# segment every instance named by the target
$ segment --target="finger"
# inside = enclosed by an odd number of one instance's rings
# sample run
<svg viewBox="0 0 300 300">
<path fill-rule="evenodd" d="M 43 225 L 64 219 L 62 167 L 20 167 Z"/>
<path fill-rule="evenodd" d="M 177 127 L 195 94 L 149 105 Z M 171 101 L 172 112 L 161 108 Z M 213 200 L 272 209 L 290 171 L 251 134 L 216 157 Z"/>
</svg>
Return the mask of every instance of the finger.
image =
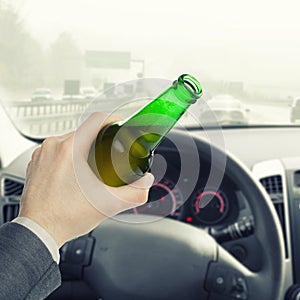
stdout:
<svg viewBox="0 0 300 300">
<path fill-rule="evenodd" d="M 112 216 L 120 212 L 143 204 L 147 201 L 149 189 L 153 181 L 153 175 L 148 173 L 131 185 L 126 185 L 119 187 L 112 187 L 106 185 L 98 179 L 83 159 L 75 160 L 74 165 L 74 169 L 79 187 L 86 200 L 102 214 L 106 216 Z"/>
<path fill-rule="evenodd" d="M 147 173 L 136 181 L 129 185 L 118 187 L 114 187 L 106 186 L 107 191 L 116 197 L 109 203 L 113 201 L 117 208 L 115 214 L 128 209 L 144 204 L 147 200 L 148 196 L 148 192 L 154 181 L 154 177 L 151 173 Z"/>
<path fill-rule="evenodd" d="M 75 133 L 75 143 L 74 147 L 78 150 L 87 158 L 92 144 L 96 138 L 99 130 L 109 124 L 120 120 L 120 118 L 112 115 L 109 116 L 101 112 L 97 112 L 90 115 L 88 119 L 82 123 Z"/>
<path fill-rule="evenodd" d="M 27 178 L 30 173 L 31 168 L 32 164 L 32 163 L 30 160 L 28 164 L 27 163 L 26 172 L 26 176 Z"/>
<path fill-rule="evenodd" d="M 37 147 L 33 152 L 31 158 L 32 162 L 34 162 L 38 160 L 40 156 L 41 148 L 41 146 Z"/>
</svg>

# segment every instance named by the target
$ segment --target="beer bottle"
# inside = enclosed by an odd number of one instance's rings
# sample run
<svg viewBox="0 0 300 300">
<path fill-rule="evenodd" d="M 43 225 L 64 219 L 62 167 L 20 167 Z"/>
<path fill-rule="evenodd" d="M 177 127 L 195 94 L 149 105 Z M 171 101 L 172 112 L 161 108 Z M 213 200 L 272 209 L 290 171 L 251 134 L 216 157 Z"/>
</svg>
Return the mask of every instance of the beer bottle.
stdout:
<svg viewBox="0 0 300 300">
<path fill-rule="evenodd" d="M 139 178 L 149 169 L 152 160 L 153 152 L 165 136 L 172 128 L 188 108 L 192 104 L 202 95 L 202 89 L 200 84 L 195 78 L 187 74 L 183 74 L 172 85 L 159 96 L 124 121 L 116 122 L 105 127 L 100 131 L 90 152 L 89 158 L 89 162 L 96 175 L 106 184 L 115 187 L 131 183 Z"/>
</svg>

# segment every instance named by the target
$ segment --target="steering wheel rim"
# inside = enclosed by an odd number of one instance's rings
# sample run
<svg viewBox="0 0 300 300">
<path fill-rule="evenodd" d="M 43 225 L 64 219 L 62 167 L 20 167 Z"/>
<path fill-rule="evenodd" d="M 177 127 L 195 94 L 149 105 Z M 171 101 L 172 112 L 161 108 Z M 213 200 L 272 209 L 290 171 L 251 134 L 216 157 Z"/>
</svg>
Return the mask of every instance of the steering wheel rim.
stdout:
<svg viewBox="0 0 300 300">
<path fill-rule="evenodd" d="M 187 256 L 174 252 L 174 261 L 188 259 L 188 257 L 195 254 L 195 265 L 202 260 L 204 269 L 196 275 L 199 279 L 199 284 L 190 276 L 186 273 L 184 283 L 189 289 L 194 288 L 194 293 L 189 290 L 188 299 L 236 299 L 235 287 L 229 286 L 230 292 L 220 292 L 214 283 L 219 270 L 224 271 L 228 277 L 227 283 L 241 279 L 245 279 L 246 293 L 239 293 L 246 299 L 278 299 L 282 292 L 284 277 L 284 243 L 280 224 L 274 207 L 269 197 L 263 188 L 246 167 L 230 154 L 226 154 L 227 158 L 225 173 L 234 181 L 244 194 L 248 201 L 254 217 L 255 229 L 254 235 L 262 246 L 263 252 L 257 254 L 263 256 L 263 266 L 258 272 L 252 272 L 239 262 L 204 232 L 189 225 L 172 220 L 163 220 L 146 224 L 147 229 L 139 233 L 139 239 L 155 239 L 153 232 L 157 231 L 157 239 L 162 234 L 161 245 L 172 231 L 164 233 L 156 228 L 160 221 L 162 226 L 172 228 L 176 222 L 177 231 L 189 232 L 200 243 L 206 244 L 206 248 L 196 254 L 190 251 L 192 239 L 181 238 L 179 244 L 184 244 L 186 249 L 181 251 Z M 147 270 L 144 270 L 144 280 L 136 280 L 137 268 L 133 267 L 134 260 L 128 257 L 130 263 L 126 262 L 123 255 L 130 245 L 126 245 L 126 240 L 134 241 L 137 226 L 112 220 L 108 220 L 95 229 L 92 234 L 96 241 L 91 265 L 84 269 L 84 279 L 104 300 L 115 299 L 136 299 L 143 300 L 166 299 L 182 299 L 182 295 L 188 295 L 175 288 L 181 284 L 175 280 L 174 292 L 163 293 L 164 288 L 168 289 L 171 285 L 153 281 L 154 273 L 150 274 L 147 282 Z M 212 148 L 222 156 L 223 151 L 209 144 L 206 140 L 194 137 L 198 150 L 200 158 L 206 158 L 210 156 Z M 150 283 L 159 285 L 159 292 L 148 290 L 144 292 L 137 286 Z M 116 270 L 111 273 L 109 269 L 112 266 L 105 262 L 110 258 L 123 256 L 118 265 L 113 266 Z M 172 135 L 172 141 L 176 140 L 183 144 L 185 140 L 185 135 L 179 131 L 174 131 L 168 135 Z M 145 255 L 146 247 L 136 251 L 133 246 L 131 252 L 136 260 L 139 255 L 142 262 Z M 178 245 L 178 239 L 174 238 L 167 241 L 171 246 Z M 118 277 L 119 270 L 125 270 L 126 274 Z M 156 243 L 156 250 L 161 247 L 163 252 L 166 248 Z M 149 266 L 155 263 L 155 259 L 149 259 Z M 127 278 L 130 285 L 129 291 L 126 285 Z M 110 240 L 116 240 L 116 244 L 111 245 Z M 131 237 L 127 232 L 133 232 Z M 174 269 L 169 275 L 174 275 Z M 151 243 L 146 243 L 148 248 Z M 241 283 L 237 287 L 241 289 Z M 163 142 L 161 147 L 165 147 Z"/>
</svg>

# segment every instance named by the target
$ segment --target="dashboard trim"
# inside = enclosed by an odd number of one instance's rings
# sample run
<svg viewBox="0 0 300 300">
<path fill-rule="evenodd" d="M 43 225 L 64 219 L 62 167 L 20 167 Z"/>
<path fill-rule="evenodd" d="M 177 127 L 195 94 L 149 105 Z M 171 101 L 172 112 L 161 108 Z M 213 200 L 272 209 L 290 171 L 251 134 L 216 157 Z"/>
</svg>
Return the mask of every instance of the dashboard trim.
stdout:
<svg viewBox="0 0 300 300">
<path fill-rule="evenodd" d="M 282 160 L 276 159 L 271 159 L 273 160 L 268 160 L 257 163 L 253 165 L 252 170 L 254 176 L 259 182 L 262 178 L 276 175 L 280 175 L 282 178 L 283 206 L 284 205 L 285 228 L 285 232 L 287 247 L 288 256 L 285 259 L 286 272 L 285 281 L 283 289 L 285 292 L 293 283 L 293 277 L 292 254 L 290 225 L 289 205 L 288 201 L 287 180 L 284 166 L 281 161 Z"/>
</svg>

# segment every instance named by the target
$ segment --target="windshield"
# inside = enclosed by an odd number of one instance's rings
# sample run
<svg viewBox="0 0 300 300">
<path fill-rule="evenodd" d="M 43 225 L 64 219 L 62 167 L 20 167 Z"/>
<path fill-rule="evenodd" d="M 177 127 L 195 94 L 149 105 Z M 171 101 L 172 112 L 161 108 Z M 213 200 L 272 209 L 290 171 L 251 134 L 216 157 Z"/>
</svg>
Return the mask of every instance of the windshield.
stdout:
<svg viewBox="0 0 300 300">
<path fill-rule="evenodd" d="M 25 135 L 38 138 L 61 133 L 75 128 L 79 118 L 96 98 L 99 110 L 110 112 L 121 106 L 131 112 L 141 106 L 140 98 L 151 98 L 146 91 L 138 96 L 136 90 L 146 88 L 141 82 L 149 78 L 173 81 L 184 73 L 193 74 L 203 85 L 203 98 L 189 108 L 190 113 L 180 121 L 187 126 L 220 125 L 224 127 L 264 125 L 300 125 L 300 108 L 295 100 L 300 94 L 299 80 L 300 76 L 300 37 L 299 5 L 297 1 L 255 1 L 247 2 L 235 0 L 221 1 L 210 1 L 188 0 L 184 2 L 169 0 L 140 1 L 136 0 L 116 1 L 79 0 L 75 1 L 41 0 L 0 0 L 0 99 L 11 119 Z M 162 90 L 166 84 L 160 84 Z M 157 89 L 157 97 L 161 91 Z"/>
</svg>

